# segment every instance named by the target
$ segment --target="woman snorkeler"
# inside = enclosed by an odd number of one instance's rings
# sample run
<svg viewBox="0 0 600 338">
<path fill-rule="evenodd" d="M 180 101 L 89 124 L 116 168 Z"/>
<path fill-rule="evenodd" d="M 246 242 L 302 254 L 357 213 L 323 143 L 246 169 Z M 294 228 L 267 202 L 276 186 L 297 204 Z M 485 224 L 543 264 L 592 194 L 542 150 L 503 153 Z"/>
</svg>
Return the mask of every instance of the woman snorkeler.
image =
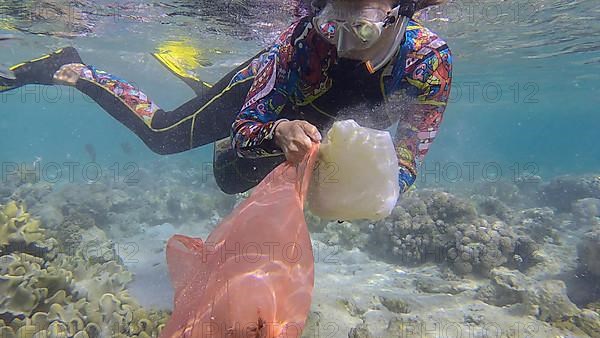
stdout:
<svg viewBox="0 0 600 338">
<path fill-rule="evenodd" d="M 400 166 L 399 183 L 403 193 L 415 182 L 417 164 L 423 159 L 436 135 L 449 97 L 452 59 L 447 43 L 412 18 L 416 11 L 438 4 L 444 0 L 315 0 L 313 4 L 315 13 L 298 20 L 282 33 L 273 44 L 228 74 L 212 86 L 187 74 L 159 54 L 154 55 L 197 93 L 196 97 L 172 111 L 164 111 L 140 90 L 124 80 L 84 63 L 74 48 L 67 47 L 33 60 L 10 67 L 11 76 L 0 76 L 0 91 L 12 90 L 27 84 L 53 85 L 58 84 L 73 86 L 93 99 L 112 116 L 134 132 L 153 151 L 160 154 L 178 153 L 215 142 L 214 173 L 220 188 L 227 193 L 243 192 L 254 186 L 276 166 L 285 160 L 298 163 L 313 143 L 321 141 L 321 133 L 341 117 L 362 120 L 367 113 L 372 128 L 386 129 L 397 123 L 395 142 Z M 353 106 L 365 106 L 369 109 L 358 109 L 349 115 Z"/>
</svg>

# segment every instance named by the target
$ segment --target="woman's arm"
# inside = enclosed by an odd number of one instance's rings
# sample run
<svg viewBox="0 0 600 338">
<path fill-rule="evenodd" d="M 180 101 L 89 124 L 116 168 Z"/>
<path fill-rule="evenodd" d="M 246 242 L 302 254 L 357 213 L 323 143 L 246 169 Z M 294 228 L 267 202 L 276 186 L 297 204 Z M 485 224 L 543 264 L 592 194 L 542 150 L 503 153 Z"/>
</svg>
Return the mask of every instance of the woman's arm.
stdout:
<svg viewBox="0 0 600 338">
<path fill-rule="evenodd" d="M 288 65 L 291 60 L 293 52 L 293 38 L 294 32 L 300 22 L 296 22 L 283 32 L 270 49 L 261 56 L 262 62 L 241 110 L 232 126 L 233 146 L 239 157 L 254 158 L 285 154 L 287 159 L 292 161 L 301 157 L 304 148 L 310 148 L 311 140 L 317 141 L 320 137 L 316 128 L 305 121 L 290 121 L 279 119 L 279 115 L 288 102 L 287 89 L 287 83 Z M 308 143 L 308 147 L 303 146 Z"/>
<path fill-rule="evenodd" d="M 402 88 L 407 96 L 412 96 L 414 100 L 404 114 L 401 115 L 398 126 L 395 143 L 400 167 L 400 174 L 399 181 L 402 192 L 408 190 L 415 180 L 417 175 L 417 166 L 421 164 L 435 138 L 448 102 L 451 84 L 451 77 L 452 59 L 450 51 L 446 44 L 427 30 L 428 34 L 419 34 L 415 35 L 429 40 L 424 44 L 418 42 L 411 46 L 420 45 L 420 49 L 408 53 L 404 75 Z"/>
</svg>

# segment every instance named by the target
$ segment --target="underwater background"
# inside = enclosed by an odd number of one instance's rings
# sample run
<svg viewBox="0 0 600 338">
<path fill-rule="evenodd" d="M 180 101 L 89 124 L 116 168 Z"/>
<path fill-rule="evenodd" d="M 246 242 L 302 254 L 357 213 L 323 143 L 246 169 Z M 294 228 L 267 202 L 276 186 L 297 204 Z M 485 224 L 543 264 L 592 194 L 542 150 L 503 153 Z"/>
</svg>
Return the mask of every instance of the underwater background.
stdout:
<svg viewBox="0 0 600 338">
<path fill-rule="evenodd" d="M 380 222 L 329 223 L 307 216 L 316 252 L 315 293 L 305 337 L 467 337 L 582 336 L 600 337 L 600 225 L 600 149 L 597 145 L 600 123 L 600 8 L 595 0 L 485 1 L 455 1 L 419 14 L 422 22 L 448 42 L 453 54 L 452 94 L 440 131 L 425 160 L 414 191 L 401 198 L 391 217 Z M 70 337 L 84 330 L 89 337 L 114 335 L 107 327 L 125 322 L 118 333 L 126 336 L 157 335 L 168 316 L 172 297 L 163 252 L 164 241 L 175 232 L 205 237 L 244 197 L 221 194 L 212 179 L 212 145 L 175 155 L 162 156 L 152 153 L 139 139 L 88 98 L 67 86 L 29 86 L 0 94 L 0 160 L 3 164 L 0 192 L 0 286 L 0 332 L 10 334 L 34 321 L 58 333 L 63 322 Z M 271 42 L 290 22 L 307 12 L 306 4 L 257 0 L 199 1 L 4 1 L 0 2 L 0 34 L 10 34 L 11 39 L 0 42 L 0 66 L 6 67 L 67 45 L 76 47 L 84 61 L 136 84 L 163 109 L 172 109 L 192 98 L 194 93 L 149 54 L 163 48 L 176 49 L 188 56 L 195 74 L 212 83 Z M 15 235 L 2 230 L 10 220 L 21 217 L 26 225 L 38 218 L 45 232 L 19 230 Z M 28 176 L 9 174 L 39 165 L 43 170 Z M 64 163 L 78 163 L 71 178 Z M 118 313 L 121 318 L 108 320 L 105 313 Z"/>
</svg>

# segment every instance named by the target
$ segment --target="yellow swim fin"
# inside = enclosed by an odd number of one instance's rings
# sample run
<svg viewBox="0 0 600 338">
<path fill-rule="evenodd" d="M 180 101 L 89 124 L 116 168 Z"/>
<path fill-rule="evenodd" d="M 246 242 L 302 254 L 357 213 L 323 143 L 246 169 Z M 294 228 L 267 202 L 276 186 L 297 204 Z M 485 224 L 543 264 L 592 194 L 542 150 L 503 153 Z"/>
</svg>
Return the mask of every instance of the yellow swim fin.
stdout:
<svg viewBox="0 0 600 338">
<path fill-rule="evenodd" d="M 192 70 L 209 64 L 207 60 L 200 59 L 201 52 L 190 44 L 183 41 L 167 41 L 158 47 L 158 51 L 152 54 L 155 58 L 158 61 L 172 73 L 183 81 L 189 86 L 198 94 L 202 93 L 213 86 L 203 81 L 194 74 Z"/>
</svg>

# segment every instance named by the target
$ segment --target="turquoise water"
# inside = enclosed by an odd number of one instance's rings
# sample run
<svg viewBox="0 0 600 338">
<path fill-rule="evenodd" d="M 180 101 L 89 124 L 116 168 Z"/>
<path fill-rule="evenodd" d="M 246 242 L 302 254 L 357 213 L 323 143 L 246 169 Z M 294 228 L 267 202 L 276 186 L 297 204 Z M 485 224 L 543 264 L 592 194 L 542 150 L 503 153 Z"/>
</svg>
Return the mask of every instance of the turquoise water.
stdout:
<svg viewBox="0 0 600 338">
<path fill-rule="evenodd" d="M 426 168 L 435 168 L 435 162 L 450 170 L 449 162 L 460 164 L 467 178 L 468 168 L 464 162 L 499 163 L 503 174 L 521 172 L 521 167 L 534 163 L 538 175 L 546 178 L 561 174 L 592 172 L 600 165 L 600 153 L 595 144 L 600 117 L 596 112 L 600 98 L 598 84 L 600 69 L 598 9 L 591 0 L 563 3 L 558 1 L 453 3 L 443 8 L 441 13 L 430 12 L 424 21 L 449 42 L 454 55 L 453 98 L 447 110 L 440 134 L 427 158 Z M 6 13 L 1 21 L 25 31 L 6 30 L 20 39 L 3 42 L 0 62 L 7 65 L 42 54 L 59 46 L 72 45 L 79 49 L 85 62 L 120 76 L 138 85 L 163 108 L 173 108 L 191 97 L 192 92 L 162 68 L 149 54 L 162 42 L 169 40 L 184 40 L 201 49 L 212 65 L 196 70 L 206 81 L 215 81 L 235 65 L 254 54 L 293 18 L 293 11 L 283 8 L 273 13 L 256 5 L 236 17 L 232 7 L 227 12 L 201 3 L 138 1 L 115 7 L 110 2 L 80 3 L 67 18 L 33 7 L 28 11 L 44 13 L 48 22 L 31 20 L 22 8 L 23 20 Z M 121 142 L 132 143 L 140 160 L 155 157 L 139 141 L 92 102 L 65 87 L 28 89 L 36 94 L 14 93 L 1 95 L 0 105 L 3 116 L 0 125 L 3 138 L 2 159 L 32 162 L 37 157 L 55 160 L 84 156 L 81 145 L 89 143 L 97 147 L 99 161 L 111 161 L 122 157 L 118 150 Z M 181 156 L 199 158 L 211 152 L 204 148 Z M 54 36 L 68 34 L 74 37 L 67 39 Z M 29 31 L 51 35 L 31 35 Z M 250 29 L 239 29 L 243 24 Z"/>
<path fill-rule="evenodd" d="M 596 0 L 483 1 L 479 2 L 457 1 L 421 14 L 421 21 L 447 41 L 453 53 L 453 90 L 440 131 L 420 171 L 415 195 L 408 195 L 390 221 L 396 228 L 385 233 L 388 223 L 318 224 L 311 218 L 307 220 L 315 246 L 336 259 L 337 266 L 316 258 L 316 282 L 312 314 L 316 311 L 344 329 L 331 337 L 347 337 L 348 328 L 357 328 L 356 313 L 327 316 L 340 311 L 340 298 L 345 309 L 364 310 L 360 320 L 378 322 L 380 305 L 369 308 L 372 295 L 399 295 L 414 312 L 395 312 L 398 318 L 409 313 L 434 320 L 460 321 L 460 325 L 484 325 L 472 318 L 485 317 L 503 326 L 535 323 L 538 337 L 559 336 L 553 325 L 559 319 L 519 314 L 515 300 L 507 310 L 502 300 L 475 301 L 474 293 L 490 284 L 490 275 L 469 275 L 463 279 L 447 273 L 445 264 L 412 266 L 393 261 L 391 253 L 415 238 L 401 227 L 408 223 L 421 230 L 431 225 L 431 235 L 447 240 L 446 234 L 435 232 L 439 223 L 463 231 L 467 244 L 476 228 L 512 228 L 534 238 L 547 260 L 538 268 L 527 271 L 529 283 L 558 279 L 567 283 L 567 292 L 577 306 L 600 307 L 599 266 L 589 270 L 596 276 L 579 283 L 577 244 L 589 229 L 600 235 L 600 149 L 597 144 L 600 133 L 600 10 Z M 170 308 L 171 292 L 164 257 L 164 240 L 176 232 L 205 237 L 243 197 L 228 197 L 200 181 L 212 161 L 213 145 L 166 157 L 152 153 L 136 136 L 101 109 L 96 103 L 68 86 L 28 86 L 0 95 L 0 161 L 2 165 L 0 204 L 13 198 L 11 188 L 28 201 L 57 238 L 72 215 L 92 220 L 118 246 L 139 245 L 135 262 L 120 261 L 138 277 L 126 288 L 146 306 Z M 5 68 L 64 46 L 75 46 L 85 62 L 136 84 L 164 110 L 174 109 L 194 96 L 192 91 L 157 62 L 150 54 L 168 42 L 181 42 L 198 50 L 201 65 L 193 71 L 206 82 L 214 82 L 268 44 L 279 31 L 304 12 L 293 5 L 268 0 L 192 1 L 51 1 L 0 1 L 0 34 L 9 34 L 14 38 L 0 42 L 0 67 Z M 127 175 L 131 165 L 143 169 L 142 184 L 127 186 L 116 184 L 75 184 L 64 178 L 55 180 L 67 190 L 45 194 L 45 187 L 5 183 L 5 174 L 18 166 L 29 168 L 40 162 L 49 169 L 47 181 L 56 175 L 54 164 L 63 171 L 71 161 L 84 166 L 94 158 L 110 180 L 118 167 L 120 176 Z M 584 184 L 590 190 L 578 196 L 577 184 L 536 188 L 531 196 L 525 188 L 519 198 L 494 190 L 494 196 L 469 195 L 480 182 L 514 181 L 524 176 L 540 176 L 546 184 L 560 175 L 588 175 Z M 419 187 L 469 190 L 467 196 L 432 195 Z M 565 193 L 565 208 L 560 197 L 536 198 L 545 192 Z M 468 203 L 479 211 L 474 219 L 463 220 L 461 214 L 472 215 Z M 462 236 L 448 246 L 455 250 L 464 244 Z M 75 179 L 86 183 L 90 177 L 77 171 Z M 600 248 L 598 237 L 590 237 L 590 247 Z M 507 265 L 512 273 L 528 270 Z M 93 234 L 88 223 L 80 226 Z M 354 308 L 346 301 L 353 295 Z M 367 232 L 370 240 L 361 242 Z"/>
</svg>

